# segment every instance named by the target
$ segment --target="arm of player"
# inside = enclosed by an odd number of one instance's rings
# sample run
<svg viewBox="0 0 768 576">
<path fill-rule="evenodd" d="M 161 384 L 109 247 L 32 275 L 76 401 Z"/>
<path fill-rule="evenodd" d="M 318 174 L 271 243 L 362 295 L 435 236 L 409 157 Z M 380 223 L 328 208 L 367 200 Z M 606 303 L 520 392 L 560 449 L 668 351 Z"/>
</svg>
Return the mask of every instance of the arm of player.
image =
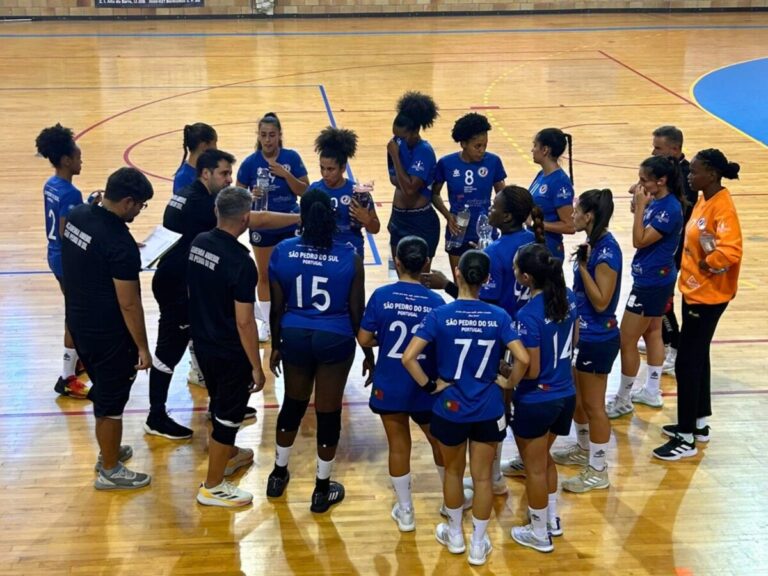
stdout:
<svg viewBox="0 0 768 576">
<path fill-rule="evenodd" d="M 525 379 L 535 379 L 539 377 L 540 371 L 540 347 L 534 347 L 532 348 L 526 348 L 530 361 L 528 365 L 527 370 L 524 374 Z"/>
<path fill-rule="evenodd" d="M 530 360 L 530 355 L 520 340 L 513 340 L 507 345 L 507 349 L 511 352 L 513 359 L 514 359 L 509 377 L 506 381 L 505 389 L 514 389 L 524 377 L 529 366 Z"/>
<path fill-rule="evenodd" d="M 249 229 L 277 229 L 301 223 L 300 222 L 300 215 L 296 213 L 284 213 L 265 211 L 251 211 L 249 217 Z"/>
<path fill-rule="evenodd" d="M 590 302 L 597 312 L 602 313 L 609 305 L 613 296 L 617 282 L 617 272 L 605 263 L 598 264 L 595 270 L 595 276 L 594 280 L 588 271 L 586 262 L 580 262 L 578 271 L 584 284 L 585 292 Z"/>
<path fill-rule="evenodd" d="M 573 207 L 569 205 L 558 207 L 557 212 L 559 220 L 555 222 L 544 222 L 544 227 L 545 231 L 557 234 L 575 234 L 575 228 L 573 222 Z"/>
<path fill-rule="evenodd" d="M 715 236 L 715 250 L 705 256 L 704 262 L 710 270 L 708 271 L 726 269 L 742 260 L 743 251 L 742 242 L 742 235 L 739 220 L 734 208 L 730 207 L 727 212 L 718 215 Z"/>
<path fill-rule="evenodd" d="M 359 344 L 363 348 L 371 348 L 379 346 L 375 334 L 363 328 L 359 328 L 357 335 L 357 340 Z"/>
<path fill-rule="evenodd" d="M 297 196 L 301 196 L 309 185 L 309 180 L 307 175 L 298 178 L 273 159 L 267 159 L 267 160 L 271 174 L 284 179 L 292 193 Z"/>
<path fill-rule="evenodd" d="M 282 318 L 284 314 L 285 302 L 284 295 L 280 284 L 277 280 L 270 279 L 270 298 L 271 302 L 269 322 L 270 324 L 271 346 L 272 350 L 270 357 L 270 370 L 276 375 L 280 376 L 280 366 L 281 358 L 279 350 L 281 341 Z"/>
<path fill-rule="evenodd" d="M 425 183 L 420 177 L 409 175 L 401 163 L 399 155 L 399 147 L 396 141 L 392 139 L 387 147 L 388 152 L 392 160 L 394 168 L 398 187 L 408 196 L 416 196 L 425 185 Z"/>
<path fill-rule="evenodd" d="M 152 357 L 149 349 L 139 282 L 113 279 L 117 298 L 123 318 L 131 336 L 139 351 L 138 365 L 134 366 L 136 370 L 146 370 L 152 366 Z"/>
<path fill-rule="evenodd" d="M 349 296 L 349 304 L 350 318 L 354 335 L 359 333 L 365 306 L 365 272 L 362 260 L 359 256 L 355 256 L 355 276 L 352 283 Z M 364 356 L 362 375 L 367 376 L 366 381 L 366 386 L 372 382 L 375 364 L 375 360 L 373 352 L 371 348 L 360 343 Z"/>
<path fill-rule="evenodd" d="M 258 333 L 254 313 L 254 302 L 240 302 L 235 299 L 235 315 L 236 325 L 241 344 L 247 356 L 252 368 L 253 385 L 252 392 L 257 392 L 263 389 L 265 382 L 265 376 L 262 367 L 260 353 Z"/>
</svg>

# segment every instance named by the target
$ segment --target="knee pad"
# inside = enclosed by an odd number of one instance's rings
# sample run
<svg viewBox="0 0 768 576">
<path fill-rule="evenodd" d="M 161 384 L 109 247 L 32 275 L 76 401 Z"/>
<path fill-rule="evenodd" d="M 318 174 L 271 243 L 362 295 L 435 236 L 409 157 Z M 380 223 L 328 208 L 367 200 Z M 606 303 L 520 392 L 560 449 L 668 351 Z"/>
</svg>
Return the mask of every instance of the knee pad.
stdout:
<svg viewBox="0 0 768 576">
<path fill-rule="evenodd" d="M 235 439 L 241 423 L 237 423 L 221 419 L 215 415 L 212 416 L 212 438 L 222 444 L 232 446 L 235 444 Z"/>
<path fill-rule="evenodd" d="M 277 418 L 277 430 L 283 432 L 293 432 L 298 430 L 309 403 L 309 399 L 303 400 L 297 400 L 291 397 L 285 396 L 284 401 Z"/>
<path fill-rule="evenodd" d="M 316 414 L 317 418 L 317 445 L 320 447 L 332 447 L 337 445 L 340 437 L 341 427 L 341 409 L 333 412 L 319 412 Z"/>
</svg>

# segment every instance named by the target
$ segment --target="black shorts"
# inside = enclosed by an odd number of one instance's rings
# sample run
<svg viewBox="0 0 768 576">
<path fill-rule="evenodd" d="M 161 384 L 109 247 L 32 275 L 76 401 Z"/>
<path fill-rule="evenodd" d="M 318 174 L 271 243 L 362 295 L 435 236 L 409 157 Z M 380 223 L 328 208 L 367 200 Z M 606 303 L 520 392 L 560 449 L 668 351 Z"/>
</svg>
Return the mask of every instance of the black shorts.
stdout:
<svg viewBox="0 0 768 576">
<path fill-rule="evenodd" d="M 433 417 L 433 411 L 404 412 L 380 409 L 369 405 L 372 412 L 380 416 L 400 414 L 406 414 L 418 425 L 422 426 L 430 423 Z"/>
<path fill-rule="evenodd" d="M 542 402 L 525 402 L 513 401 L 514 413 L 511 425 L 514 435 L 524 439 L 533 439 L 541 437 L 549 433 L 566 436 L 570 433 L 571 424 L 575 406 L 575 395 Z"/>
<path fill-rule="evenodd" d="M 460 257 L 465 253 L 470 250 L 477 249 L 476 246 L 469 245 L 469 242 L 464 242 L 460 247 L 452 249 L 448 249 L 446 246 L 446 253 L 452 256 Z M 472 241 L 475 243 L 478 241 Z"/>
<path fill-rule="evenodd" d="M 433 414 L 430 425 L 430 432 L 441 444 L 448 446 L 457 446 L 467 441 L 490 443 L 503 441 L 506 435 L 506 415 L 502 415 L 498 418 L 476 422 L 454 422 Z"/>
<path fill-rule="evenodd" d="M 607 341 L 599 342 L 587 342 L 580 340 L 578 344 L 575 364 L 576 370 L 587 373 L 600 374 L 609 374 L 620 349 L 620 337 L 616 336 L 615 338 Z"/>
<path fill-rule="evenodd" d="M 205 383 L 210 397 L 210 408 L 212 416 L 221 422 L 238 425 L 243 421 L 250 394 L 250 389 L 253 382 L 251 364 L 244 352 L 241 357 L 233 358 L 218 357 L 196 349 L 196 355 L 200 369 L 205 379 Z"/>
<path fill-rule="evenodd" d="M 63 295 L 64 293 L 63 280 L 62 276 L 54 274 L 54 276 L 57 281 L 59 286 L 62 293 Z"/>
<path fill-rule="evenodd" d="M 98 418 L 121 416 L 128 401 L 131 388 L 137 373 L 134 367 L 138 361 L 138 349 L 129 334 L 106 337 L 93 342 L 77 337 L 76 330 L 73 334 L 76 349 L 92 382 L 89 398 L 93 402 L 94 416 Z"/>
<path fill-rule="evenodd" d="M 280 353 L 284 362 L 298 367 L 310 367 L 318 365 L 337 364 L 348 360 L 355 352 L 355 341 L 354 337 L 323 331 L 298 328 L 283 328 L 281 336 Z"/>
<path fill-rule="evenodd" d="M 626 306 L 626 310 L 638 315 L 648 317 L 659 317 L 663 316 L 668 302 L 674 291 L 674 281 L 666 286 L 641 288 L 633 285 Z"/>
<path fill-rule="evenodd" d="M 440 236 L 440 221 L 431 203 L 421 208 L 409 210 L 393 207 L 387 229 L 390 235 L 390 246 L 394 252 L 401 238 L 411 235 L 420 237 L 428 243 L 430 259 L 435 257 Z"/>
<path fill-rule="evenodd" d="M 273 247 L 283 240 L 295 237 L 298 226 L 292 226 L 284 229 L 272 230 L 251 230 L 249 233 L 249 240 L 251 245 L 257 247 Z"/>
</svg>

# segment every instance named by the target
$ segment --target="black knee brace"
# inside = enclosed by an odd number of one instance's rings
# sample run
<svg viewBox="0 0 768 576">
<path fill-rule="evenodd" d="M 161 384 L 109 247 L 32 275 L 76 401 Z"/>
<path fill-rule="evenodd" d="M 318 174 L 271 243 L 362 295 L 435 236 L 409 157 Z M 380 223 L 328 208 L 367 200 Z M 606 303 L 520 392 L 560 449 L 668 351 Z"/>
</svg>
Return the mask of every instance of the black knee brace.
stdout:
<svg viewBox="0 0 768 576">
<path fill-rule="evenodd" d="M 281 432 L 295 432 L 299 427 L 306 410 L 309 403 L 309 399 L 305 400 L 298 400 L 285 396 L 284 401 L 277 418 L 277 430 Z"/>
<path fill-rule="evenodd" d="M 332 447 L 337 445 L 340 437 L 341 427 L 341 409 L 333 412 L 317 412 L 317 445 L 320 447 Z"/>
</svg>

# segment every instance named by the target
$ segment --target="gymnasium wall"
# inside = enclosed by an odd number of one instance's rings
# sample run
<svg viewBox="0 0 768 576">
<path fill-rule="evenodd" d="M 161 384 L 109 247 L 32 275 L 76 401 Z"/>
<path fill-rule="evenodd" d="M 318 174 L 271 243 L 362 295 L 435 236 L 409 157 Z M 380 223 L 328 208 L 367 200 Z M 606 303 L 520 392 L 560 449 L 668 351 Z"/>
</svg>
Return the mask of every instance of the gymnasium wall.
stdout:
<svg viewBox="0 0 768 576">
<path fill-rule="evenodd" d="M 562 0 L 558 1 L 536 0 L 523 0 L 507 2 L 491 0 L 277 0 L 274 10 L 275 15 L 288 16 L 299 16 L 351 14 L 372 14 L 478 12 L 517 12 L 571 10 L 640 10 L 644 9 L 671 10 L 768 9 L 768 0 Z M 94 8 L 94 0 L 0 0 L 0 17 L 116 17 L 159 16 L 163 17 L 206 16 L 248 16 L 258 13 L 256 6 L 262 3 L 257 0 L 205 0 L 204 7 L 188 8 Z"/>
</svg>

